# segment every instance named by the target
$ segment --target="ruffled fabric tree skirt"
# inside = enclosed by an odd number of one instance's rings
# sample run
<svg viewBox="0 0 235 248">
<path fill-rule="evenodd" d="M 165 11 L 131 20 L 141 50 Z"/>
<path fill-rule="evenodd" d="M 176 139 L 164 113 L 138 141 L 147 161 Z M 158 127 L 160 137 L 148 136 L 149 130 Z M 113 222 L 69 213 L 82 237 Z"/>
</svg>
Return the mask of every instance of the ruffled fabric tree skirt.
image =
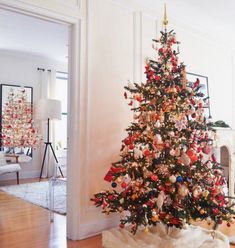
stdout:
<svg viewBox="0 0 235 248">
<path fill-rule="evenodd" d="M 124 229 L 118 229 L 118 228 L 105 231 L 102 232 L 102 242 L 104 248 L 183 248 L 229 248 L 229 240 L 227 236 L 218 231 L 207 230 L 200 227 L 190 226 L 186 229 L 169 228 L 167 233 L 166 227 L 161 224 L 158 224 L 157 227 L 150 228 L 149 232 L 145 233 L 145 232 L 141 230 L 136 233 L 136 235 L 131 234 L 128 230 Z"/>
</svg>

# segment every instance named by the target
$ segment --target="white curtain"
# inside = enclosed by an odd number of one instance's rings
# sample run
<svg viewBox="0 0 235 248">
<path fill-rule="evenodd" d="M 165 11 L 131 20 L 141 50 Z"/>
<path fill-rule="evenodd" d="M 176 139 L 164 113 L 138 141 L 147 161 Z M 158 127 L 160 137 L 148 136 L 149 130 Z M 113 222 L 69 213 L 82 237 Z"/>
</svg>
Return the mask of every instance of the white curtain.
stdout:
<svg viewBox="0 0 235 248">
<path fill-rule="evenodd" d="M 56 98 L 55 94 L 56 80 L 56 71 L 54 70 L 50 70 L 45 69 L 45 70 L 39 70 L 40 76 L 41 94 L 40 98 L 49 98 L 54 99 Z M 56 170 L 55 171 L 56 162 L 49 146 L 48 145 L 46 160 L 45 160 L 43 172 L 42 177 L 45 178 L 53 176 L 55 174 Z M 47 137 L 47 121 L 40 121 L 41 130 L 43 138 L 43 141 L 46 141 Z M 53 121 L 50 121 L 50 140 L 48 141 L 52 142 L 53 149 L 55 146 L 55 141 L 54 137 L 55 137 L 54 133 L 55 133 L 54 129 L 54 125 Z M 42 165 L 43 156 L 44 154 L 45 145 L 43 142 L 43 146 L 41 148 L 41 159 L 40 164 Z"/>
</svg>

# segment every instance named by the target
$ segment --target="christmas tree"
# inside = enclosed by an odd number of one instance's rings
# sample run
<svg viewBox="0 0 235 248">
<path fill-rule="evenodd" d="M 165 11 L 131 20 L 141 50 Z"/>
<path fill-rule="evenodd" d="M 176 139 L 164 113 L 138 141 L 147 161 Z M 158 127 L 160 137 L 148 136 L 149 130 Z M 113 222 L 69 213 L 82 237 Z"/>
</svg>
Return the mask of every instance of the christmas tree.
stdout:
<svg viewBox="0 0 235 248">
<path fill-rule="evenodd" d="M 124 228 L 129 223 L 134 234 L 140 226 L 144 226 L 147 232 L 149 226 L 153 226 L 160 222 L 168 226 L 174 226 L 182 229 L 195 220 L 206 220 L 215 223 L 214 227 L 226 220 L 228 227 L 233 222 L 234 212 L 224 193 L 225 182 L 220 164 L 216 160 L 213 142 L 215 138 L 215 132 L 204 116 L 204 104 L 206 100 L 200 90 L 200 83 L 198 79 L 192 84 L 187 83 L 185 65 L 179 62 L 178 56 L 179 52 L 175 48 L 178 43 L 174 31 L 167 31 L 167 18 L 165 13 L 164 22 L 165 27 L 158 40 L 153 40 L 155 43 L 154 48 L 157 54 L 157 59 L 148 61 L 146 67 L 146 83 L 130 83 L 125 88 L 129 93 L 125 92 L 124 97 L 129 100 L 129 104 L 134 112 L 134 120 L 126 130 L 128 135 L 122 142 L 120 161 L 114 162 L 105 177 L 106 181 L 110 182 L 113 189 L 99 192 L 91 199 L 96 206 L 101 206 L 105 214 L 116 212 L 121 213 L 120 227 Z"/>
<path fill-rule="evenodd" d="M 15 147 L 22 148 L 27 148 L 25 147 L 35 148 L 39 146 L 41 139 L 41 137 L 37 129 L 34 124 L 32 113 L 32 104 L 27 101 L 27 94 L 24 88 L 20 88 L 14 93 L 13 89 L 10 89 L 7 97 L 7 101 L 4 107 L 3 106 L 2 121 L 1 146 L 10 148 L 14 150 Z"/>
</svg>

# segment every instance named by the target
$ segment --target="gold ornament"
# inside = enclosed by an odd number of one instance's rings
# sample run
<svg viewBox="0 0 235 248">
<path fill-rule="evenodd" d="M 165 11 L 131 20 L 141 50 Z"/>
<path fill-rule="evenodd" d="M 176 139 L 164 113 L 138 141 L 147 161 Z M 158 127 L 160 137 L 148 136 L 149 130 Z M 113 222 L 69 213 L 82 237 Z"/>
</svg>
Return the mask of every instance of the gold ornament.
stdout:
<svg viewBox="0 0 235 248">
<path fill-rule="evenodd" d="M 204 214 L 205 212 L 204 208 L 203 210 L 202 208 L 199 212 L 201 213 L 199 214 Z"/>
<path fill-rule="evenodd" d="M 154 222 L 157 222 L 159 220 L 159 216 L 157 215 L 153 215 L 155 216 L 152 216 L 151 220 Z"/>
<path fill-rule="evenodd" d="M 204 198 L 207 198 L 208 194 L 209 196 L 209 191 L 207 190 L 205 191 L 204 191 L 202 195 L 203 195 Z"/>
<path fill-rule="evenodd" d="M 166 4 L 164 4 L 164 11 L 163 24 L 165 26 L 165 30 L 167 25 L 168 25 L 168 21 L 166 8 Z"/>
<path fill-rule="evenodd" d="M 132 200 L 136 200 L 134 199 L 138 198 L 138 195 L 136 194 L 134 194 L 131 196 Z"/>
<path fill-rule="evenodd" d="M 149 232 L 149 228 L 147 227 L 145 227 L 143 231 L 145 232 L 143 233 L 148 233 Z"/>
<path fill-rule="evenodd" d="M 116 180 L 117 183 L 121 183 L 122 181 L 122 180 L 119 176 Z"/>
<path fill-rule="evenodd" d="M 187 196 L 189 192 L 189 190 L 186 185 L 181 185 L 178 190 L 179 194 L 183 197 Z"/>
</svg>

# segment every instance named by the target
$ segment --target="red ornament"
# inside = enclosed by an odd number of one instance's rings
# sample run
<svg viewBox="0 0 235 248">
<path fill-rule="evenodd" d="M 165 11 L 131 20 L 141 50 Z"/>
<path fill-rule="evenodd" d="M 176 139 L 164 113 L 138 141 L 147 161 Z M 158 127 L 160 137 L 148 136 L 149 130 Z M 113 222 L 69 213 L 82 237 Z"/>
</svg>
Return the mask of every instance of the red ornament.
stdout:
<svg viewBox="0 0 235 248">
<path fill-rule="evenodd" d="M 146 204 L 148 207 L 153 208 L 154 204 L 152 201 L 148 201 Z"/>
<path fill-rule="evenodd" d="M 106 206 L 107 207 L 108 204 L 105 202 L 103 202 L 102 206 L 103 210 Z"/>
<path fill-rule="evenodd" d="M 134 144 L 130 144 L 129 147 L 130 150 L 133 150 L 135 148 Z"/>
<path fill-rule="evenodd" d="M 131 137 L 130 136 L 128 137 L 124 140 L 124 144 L 126 145 L 130 145 L 131 143 Z"/>
<path fill-rule="evenodd" d="M 121 186 L 122 188 L 126 188 L 127 186 L 128 185 L 124 182 L 122 182 Z"/>
<path fill-rule="evenodd" d="M 163 48 L 161 48 L 157 51 L 160 51 L 158 52 L 162 54 L 164 52 Z"/>
<path fill-rule="evenodd" d="M 218 214 L 219 213 L 219 209 L 217 208 L 215 208 L 211 211 L 213 211 L 213 214 Z"/>
<path fill-rule="evenodd" d="M 124 98 L 127 99 L 127 93 L 125 91 L 124 96 Z"/>
<path fill-rule="evenodd" d="M 145 73 L 149 73 L 148 72 L 150 68 L 149 64 L 145 66 Z"/>
<path fill-rule="evenodd" d="M 124 172 L 127 170 L 125 168 L 121 167 L 111 167 L 111 171 L 114 173 L 119 173 Z"/>
<path fill-rule="evenodd" d="M 119 227 L 123 229 L 125 226 L 126 225 L 121 223 L 119 226 Z"/>
<path fill-rule="evenodd" d="M 153 181 L 157 181 L 158 178 L 157 175 L 153 174 L 151 177 L 152 182 Z"/>
<path fill-rule="evenodd" d="M 188 149 L 187 154 L 193 164 L 195 162 L 198 160 L 198 157 L 196 153 L 193 149 Z"/>
<path fill-rule="evenodd" d="M 110 169 L 105 176 L 104 179 L 104 180 L 108 182 L 111 182 L 114 178 L 114 177 L 113 173 Z"/>
<path fill-rule="evenodd" d="M 200 81 L 197 77 L 195 84 L 194 82 L 193 88 L 197 88 L 199 86 L 200 82 Z"/>
<path fill-rule="evenodd" d="M 213 153 L 211 157 L 213 162 L 216 163 L 217 163 L 217 162 L 216 158 L 214 154 Z"/>
<path fill-rule="evenodd" d="M 162 78 L 158 75 L 156 75 L 155 78 L 156 81 L 160 81 L 161 79 Z"/>
<path fill-rule="evenodd" d="M 170 219 L 170 223 L 174 225 L 176 225 L 180 223 L 179 219 L 175 217 L 174 217 Z"/>
<path fill-rule="evenodd" d="M 113 195 L 109 195 L 108 198 L 108 200 L 112 200 L 111 201 L 114 199 Z"/>
<path fill-rule="evenodd" d="M 131 102 L 127 104 L 130 106 L 134 105 L 133 104 L 133 101 L 132 100 Z"/>
<path fill-rule="evenodd" d="M 95 198 L 94 201 L 95 203 L 99 203 L 100 201 L 100 199 L 99 198 Z"/>
<path fill-rule="evenodd" d="M 199 108 L 203 108 L 203 104 L 201 103 L 199 103 L 198 106 Z"/>
<path fill-rule="evenodd" d="M 144 155 L 146 156 L 150 156 L 151 154 L 151 152 L 147 149 L 145 150 L 144 151 Z"/>
<path fill-rule="evenodd" d="M 136 97 L 135 95 L 135 99 L 139 102 L 143 101 L 142 100 L 142 99 L 141 95 L 137 95 Z"/>
<path fill-rule="evenodd" d="M 195 147 L 195 143 L 193 143 L 189 145 L 191 146 L 189 147 L 194 148 Z"/>
</svg>

